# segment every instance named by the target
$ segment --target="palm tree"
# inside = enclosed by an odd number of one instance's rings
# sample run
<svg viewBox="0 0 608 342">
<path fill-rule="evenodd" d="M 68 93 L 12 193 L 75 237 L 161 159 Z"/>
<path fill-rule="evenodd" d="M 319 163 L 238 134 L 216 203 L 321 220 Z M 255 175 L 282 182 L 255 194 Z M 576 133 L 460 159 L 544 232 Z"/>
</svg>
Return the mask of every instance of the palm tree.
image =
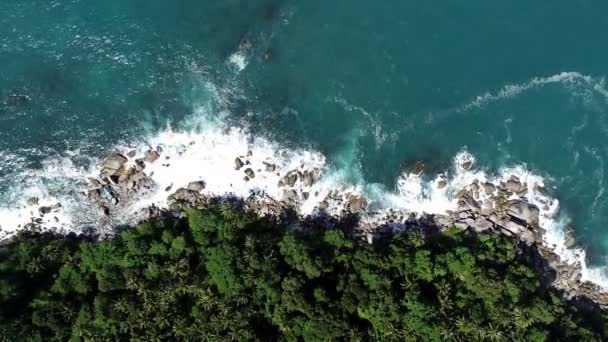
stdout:
<svg viewBox="0 0 608 342">
<path fill-rule="evenodd" d="M 416 230 L 409 235 L 409 241 L 414 247 L 418 248 L 424 245 L 425 242 L 424 237 L 421 231 L 420 230 Z"/>
</svg>

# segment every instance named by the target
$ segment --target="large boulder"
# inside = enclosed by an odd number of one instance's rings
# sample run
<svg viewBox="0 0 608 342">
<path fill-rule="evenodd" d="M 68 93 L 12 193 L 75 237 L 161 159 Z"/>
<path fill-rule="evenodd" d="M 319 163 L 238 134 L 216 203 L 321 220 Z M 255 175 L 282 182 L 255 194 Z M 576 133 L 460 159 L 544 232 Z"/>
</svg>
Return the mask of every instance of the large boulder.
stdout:
<svg viewBox="0 0 608 342">
<path fill-rule="evenodd" d="M 144 161 L 149 163 L 153 163 L 160 158 L 160 156 L 159 152 L 150 149 L 146 151 L 144 157 Z"/>
<path fill-rule="evenodd" d="M 487 230 L 493 228 L 494 224 L 488 220 L 484 218 L 480 218 L 482 219 L 475 220 L 471 225 L 470 223 L 471 228 L 478 232 L 482 232 Z"/>
<path fill-rule="evenodd" d="M 314 181 L 314 177 L 312 173 L 307 171 L 303 173 L 302 182 L 304 186 L 309 187 L 313 185 Z"/>
<path fill-rule="evenodd" d="M 238 157 L 236 158 L 235 159 L 235 170 L 239 170 L 246 164 Z"/>
<path fill-rule="evenodd" d="M 474 212 L 478 212 L 482 209 L 480 205 L 473 197 L 468 194 L 461 196 L 458 202 L 458 207 L 459 211 L 465 211 L 470 210 Z"/>
<path fill-rule="evenodd" d="M 101 164 L 102 174 L 107 177 L 107 176 L 111 176 L 115 174 L 120 170 L 128 160 L 125 156 L 119 153 L 113 153 L 104 159 Z"/>
<path fill-rule="evenodd" d="M 506 190 L 513 193 L 517 193 L 521 191 L 522 189 L 522 185 L 519 180 L 513 178 L 511 179 L 510 179 L 506 182 L 505 187 Z"/>
<path fill-rule="evenodd" d="M 495 185 L 491 183 L 487 182 L 483 184 L 483 188 L 485 193 L 488 194 L 492 194 L 496 189 Z"/>
<path fill-rule="evenodd" d="M 351 196 L 348 202 L 348 210 L 351 212 L 355 212 L 359 211 L 364 210 L 367 208 L 368 204 L 367 200 L 363 197 L 357 196 Z"/>
<path fill-rule="evenodd" d="M 184 188 L 179 188 L 176 192 L 169 196 L 169 200 L 174 200 L 180 202 L 184 202 L 193 203 L 197 201 L 199 197 L 197 192 L 195 191 Z"/>
<path fill-rule="evenodd" d="M 507 214 L 510 216 L 522 221 L 526 222 L 531 225 L 537 225 L 539 222 L 539 215 L 540 211 L 536 206 L 528 203 L 524 201 L 516 200 L 507 203 Z"/>
<path fill-rule="evenodd" d="M 291 172 L 282 178 L 281 183 L 282 181 L 282 184 L 292 187 L 295 185 L 298 179 L 298 174 L 295 172 Z"/>
<path fill-rule="evenodd" d="M 193 182 L 190 182 L 187 187 L 188 190 L 196 191 L 199 192 L 205 189 L 206 185 L 207 184 L 203 181 L 197 181 Z"/>
</svg>

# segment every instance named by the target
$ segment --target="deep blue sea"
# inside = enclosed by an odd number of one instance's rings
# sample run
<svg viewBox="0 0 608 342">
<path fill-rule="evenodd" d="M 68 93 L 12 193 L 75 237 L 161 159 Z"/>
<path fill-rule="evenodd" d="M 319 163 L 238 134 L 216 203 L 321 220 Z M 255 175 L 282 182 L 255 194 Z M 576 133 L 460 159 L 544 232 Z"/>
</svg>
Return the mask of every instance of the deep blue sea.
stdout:
<svg viewBox="0 0 608 342">
<path fill-rule="evenodd" d="M 286 147 L 322 151 L 329 163 L 342 170 L 345 180 L 356 183 L 375 184 L 390 190 L 409 161 L 424 160 L 430 173 L 449 167 L 455 155 L 464 150 L 475 156 L 479 167 L 491 173 L 507 166 L 521 165 L 544 178 L 554 197 L 560 200 L 560 213 L 574 229 L 577 247 L 585 249 L 590 266 L 608 265 L 608 88 L 603 78 L 608 75 L 608 2 L 599 0 L 501 1 L 460 0 L 411 2 L 398 1 L 238 0 L 210 1 L 110 0 L 93 2 L 80 0 L 5 0 L 0 3 L 0 209 L 10 210 L 30 187 L 44 187 L 51 195 L 70 196 L 65 164 L 75 169 L 88 168 L 91 161 L 107 153 L 118 144 L 130 144 L 160 131 L 168 125 L 184 130 L 205 124 L 199 117 L 213 117 L 229 125 L 245 126 L 257 136 L 264 136 Z"/>
</svg>

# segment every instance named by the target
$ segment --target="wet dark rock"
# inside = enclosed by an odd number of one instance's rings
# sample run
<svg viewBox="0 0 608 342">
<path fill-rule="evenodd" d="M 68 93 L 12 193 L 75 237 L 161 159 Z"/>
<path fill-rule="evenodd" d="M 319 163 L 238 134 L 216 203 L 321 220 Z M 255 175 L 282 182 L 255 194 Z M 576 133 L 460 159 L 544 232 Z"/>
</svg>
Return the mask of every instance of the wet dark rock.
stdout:
<svg viewBox="0 0 608 342">
<path fill-rule="evenodd" d="M 406 173 L 409 174 L 418 176 L 422 175 L 425 169 L 425 164 L 421 161 L 416 161 L 410 165 L 406 168 Z"/>
<path fill-rule="evenodd" d="M 440 180 L 439 182 L 438 180 L 437 187 L 438 189 L 442 189 L 446 187 L 447 185 L 447 181 L 445 180 Z"/>
<path fill-rule="evenodd" d="M 27 205 L 30 206 L 34 206 L 38 205 L 39 201 L 38 197 L 32 197 L 27 200 Z"/>
<path fill-rule="evenodd" d="M 247 168 L 244 172 L 247 176 L 248 177 L 251 179 L 255 178 L 255 174 L 253 170 L 251 168 Z"/>
<path fill-rule="evenodd" d="M 50 213 L 52 210 L 52 208 L 48 206 L 41 206 L 38 210 L 40 215 L 44 215 Z"/>
<path fill-rule="evenodd" d="M 470 170 L 471 169 L 473 165 L 473 161 L 468 160 L 461 163 L 461 165 L 462 169 L 466 170 Z"/>
<path fill-rule="evenodd" d="M 132 150 L 128 152 L 127 155 L 130 158 L 134 158 L 136 155 L 138 153 L 134 150 Z"/>
<path fill-rule="evenodd" d="M 268 172 L 274 172 L 276 169 L 276 165 L 274 164 L 269 163 L 265 162 L 262 163 L 265 165 L 265 170 Z"/>
<path fill-rule="evenodd" d="M 239 170 L 246 164 L 238 157 L 236 158 L 235 159 L 235 170 Z"/>
</svg>

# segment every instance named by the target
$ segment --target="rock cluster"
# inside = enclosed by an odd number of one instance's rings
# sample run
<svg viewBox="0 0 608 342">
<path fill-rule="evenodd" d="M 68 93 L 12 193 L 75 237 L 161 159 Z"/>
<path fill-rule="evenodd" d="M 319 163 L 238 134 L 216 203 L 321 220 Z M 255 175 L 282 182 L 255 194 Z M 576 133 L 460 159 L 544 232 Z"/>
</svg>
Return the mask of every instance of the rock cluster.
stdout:
<svg viewBox="0 0 608 342">
<path fill-rule="evenodd" d="M 496 186 L 491 183 L 482 183 L 475 181 L 455 195 L 457 202 L 457 209 L 444 215 L 435 215 L 435 220 L 440 226 L 449 227 L 454 226 L 465 229 L 469 228 L 477 232 L 484 232 L 489 230 L 496 231 L 511 237 L 515 236 L 529 244 L 541 241 L 544 231 L 539 225 L 539 217 L 540 211 L 537 206 L 528 202 L 525 196 L 529 190 L 513 175 L 508 181 Z"/>
<path fill-rule="evenodd" d="M 136 195 L 138 196 L 155 188 L 155 184 L 152 180 L 144 171 L 146 164 L 155 163 L 160 157 L 161 147 L 154 150 L 147 150 L 142 158 L 135 158 L 137 154 L 135 151 L 128 152 L 126 156 L 119 153 L 113 153 L 109 155 L 101 161 L 100 166 L 101 171 L 98 178 L 90 178 L 86 196 L 98 205 L 98 213 L 102 216 L 108 216 L 111 212 L 111 208 L 117 206 L 122 202 L 126 202 Z"/>
</svg>

